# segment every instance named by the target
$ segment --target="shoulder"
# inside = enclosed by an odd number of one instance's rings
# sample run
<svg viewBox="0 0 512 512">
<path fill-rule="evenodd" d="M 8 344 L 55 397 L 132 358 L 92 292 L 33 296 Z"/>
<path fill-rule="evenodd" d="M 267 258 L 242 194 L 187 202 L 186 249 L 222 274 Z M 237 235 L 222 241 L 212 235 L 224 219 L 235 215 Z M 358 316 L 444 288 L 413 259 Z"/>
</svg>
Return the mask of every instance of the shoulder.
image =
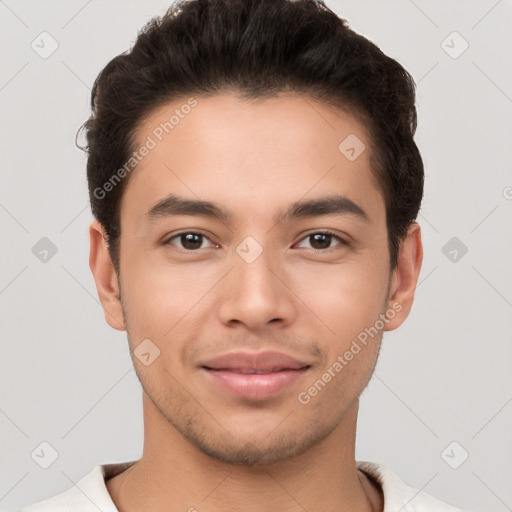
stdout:
<svg viewBox="0 0 512 512">
<path fill-rule="evenodd" d="M 380 464 L 364 461 L 357 461 L 357 468 L 362 471 L 378 485 L 381 487 L 384 497 L 384 508 L 383 512 L 414 512 L 468 512 L 440 500 L 423 491 L 411 487 L 402 480 L 390 467 Z"/>
<path fill-rule="evenodd" d="M 105 482 L 105 477 L 109 477 L 124 469 L 134 462 L 127 463 L 105 464 L 95 466 L 93 470 L 85 476 L 70 488 L 65 491 L 50 498 L 32 504 L 21 509 L 19 512 L 97 512 L 100 510 L 103 512 L 118 512 L 108 492 Z"/>
</svg>

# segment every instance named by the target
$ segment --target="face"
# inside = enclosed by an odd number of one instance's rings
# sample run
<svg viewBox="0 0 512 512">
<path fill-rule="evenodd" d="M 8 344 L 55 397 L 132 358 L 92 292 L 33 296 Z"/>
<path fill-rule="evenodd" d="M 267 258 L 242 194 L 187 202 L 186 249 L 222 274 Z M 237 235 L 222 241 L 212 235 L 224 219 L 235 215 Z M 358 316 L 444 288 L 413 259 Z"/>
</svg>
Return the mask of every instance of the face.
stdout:
<svg viewBox="0 0 512 512">
<path fill-rule="evenodd" d="M 257 101 L 244 101 L 228 94 L 207 98 L 196 97 L 194 108 L 183 108 L 189 98 L 161 107 L 144 120 L 136 132 L 136 147 L 152 146 L 130 177 L 121 205 L 120 282 L 122 315 L 113 308 L 107 319 L 114 328 L 126 329 L 137 375 L 157 414 L 195 446 L 216 459 L 239 464 L 275 463 L 305 452 L 337 429 L 370 379 L 378 355 L 382 332 L 394 328 L 403 321 L 402 305 L 391 297 L 398 281 L 390 273 L 384 197 L 369 167 L 372 145 L 364 126 L 351 116 L 303 96 L 283 96 Z M 263 375 L 242 375 L 241 365 L 252 365 L 250 358 L 271 351 L 295 360 L 295 365 L 270 353 L 264 362 L 275 365 Z M 231 362 L 213 360 L 236 352 Z M 178 109 L 171 129 L 165 124 Z M 213 203 L 201 208 L 195 202 Z"/>
</svg>

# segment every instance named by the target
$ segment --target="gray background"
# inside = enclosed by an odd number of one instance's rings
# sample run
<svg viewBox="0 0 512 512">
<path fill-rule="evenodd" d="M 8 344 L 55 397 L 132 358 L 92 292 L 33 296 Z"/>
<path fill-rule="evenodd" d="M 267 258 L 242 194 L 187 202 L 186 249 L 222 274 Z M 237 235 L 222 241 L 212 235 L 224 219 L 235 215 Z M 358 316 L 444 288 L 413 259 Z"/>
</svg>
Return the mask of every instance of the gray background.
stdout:
<svg viewBox="0 0 512 512">
<path fill-rule="evenodd" d="M 327 1 L 329 6 L 406 67 L 418 82 L 418 142 L 426 167 L 425 197 L 419 221 L 423 229 L 425 256 L 412 314 L 399 330 L 385 334 L 384 345 L 374 378 L 362 397 L 356 458 L 388 464 L 408 483 L 461 507 L 490 512 L 512 511 L 512 343 L 512 269 L 512 179 L 511 168 L 512 58 L 512 4 L 510 0 L 454 1 L 399 0 L 395 1 Z M 74 146 L 75 132 L 88 115 L 89 92 L 95 76 L 111 58 L 129 47 L 143 23 L 169 6 L 169 1 L 24 1 L 0 1 L 0 61 L 1 157 L 0 219 L 3 244 L 0 253 L 0 298 L 2 356 L 0 360 L 0 510 L 11 510 L 66 490 L 98 464 L 139 458 L 143 439 L 141 392 L 129 355 L 125 333 L 112 330 L 105 322 L 88 262 L 88 226 L 91 220 L 85 176 L 85 155 Z M 34 454 L 45 441 L 58 452 L 58 459 L 46 470 Z M 47 52 L 53 42 L 40 32 L 47 31 L 59 46 L 53 54 L 43 59 L 31 46 L 32 40 Z M 41 261 L 41 249 L 48 245 L 47 237 L 58 250 Z"/>
</svg>

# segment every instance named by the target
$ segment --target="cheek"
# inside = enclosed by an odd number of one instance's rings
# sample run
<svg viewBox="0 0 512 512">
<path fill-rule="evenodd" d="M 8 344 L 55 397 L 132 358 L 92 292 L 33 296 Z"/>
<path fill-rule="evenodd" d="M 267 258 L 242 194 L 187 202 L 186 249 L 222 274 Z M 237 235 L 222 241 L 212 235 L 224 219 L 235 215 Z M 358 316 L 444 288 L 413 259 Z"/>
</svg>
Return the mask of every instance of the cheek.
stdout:
<svg viewBox="0 0 512 512">
<path fill-rule="evenodd" d="M 161 259 L 152 257 L 148 253 L 148 257 L 128 258 L 124 261 L 123 275 L 127 276 L 122 282 L 123 286 L 122 290 L 124 296 L 132 330 L 147 337 L 154 336 L 158 338 L 164 338 L 173 334 L 174 325 L 178 325 L 192 309 L 196 313 L 201 307 L 201 299 L 216 283 L 215 275 L 203 272 L 193 264 L 179 265 L 163 264 Z"/>
<path fill-rule="evenodd" d="M 361 263 L 352 262 L 347 264 L 318 266 L 301 272 L 301 277 L 296 283 L 297 294 L 307 306 L 305 313 L 315 316 L 315 324 L 321 326 L 327 337 L 340 349 L 354 338 L 364 329 L 374 324 L 382 310 L 384 302 L 387 283 L 382 270 L 377 266 L 361 261 Z"/>
</svg>

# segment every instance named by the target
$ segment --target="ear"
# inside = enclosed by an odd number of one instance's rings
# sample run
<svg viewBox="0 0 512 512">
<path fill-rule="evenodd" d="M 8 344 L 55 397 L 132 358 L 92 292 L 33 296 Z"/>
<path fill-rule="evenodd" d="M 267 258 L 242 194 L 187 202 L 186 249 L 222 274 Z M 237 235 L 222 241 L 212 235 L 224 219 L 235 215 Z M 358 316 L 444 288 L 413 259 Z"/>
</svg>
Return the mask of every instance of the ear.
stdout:
<svg viewBox="0 0 512 512">
<path fill-rule="evenodd" d="M 392 317 L 388 315 L 390 319 L 386 324 L 385 331 L 390 331 L 399 327 L 405 320 L 408 316 L 413 304 L 414 294 L 421 268 L 423 257 L 423 251 L 420 226 L 417 222 L 413 222 L 401 244 L 399 252 L 398 262 L 396 267 L 392 274 L 388 302 L 388 309 L 397 313 Z"/>
<path fill-rule="evenodd" d="M 94 277 L 98 294 L 104 311 L 105 319 L 112 328 L 122 331 L 126 329 L 120 298 L 118 279 L 108 251 L 107 237 L 103 227 L 98 221 L 94 220 L 89 227 L 90 243 L 90 248 L 89 265 Z"/>
</svg>

